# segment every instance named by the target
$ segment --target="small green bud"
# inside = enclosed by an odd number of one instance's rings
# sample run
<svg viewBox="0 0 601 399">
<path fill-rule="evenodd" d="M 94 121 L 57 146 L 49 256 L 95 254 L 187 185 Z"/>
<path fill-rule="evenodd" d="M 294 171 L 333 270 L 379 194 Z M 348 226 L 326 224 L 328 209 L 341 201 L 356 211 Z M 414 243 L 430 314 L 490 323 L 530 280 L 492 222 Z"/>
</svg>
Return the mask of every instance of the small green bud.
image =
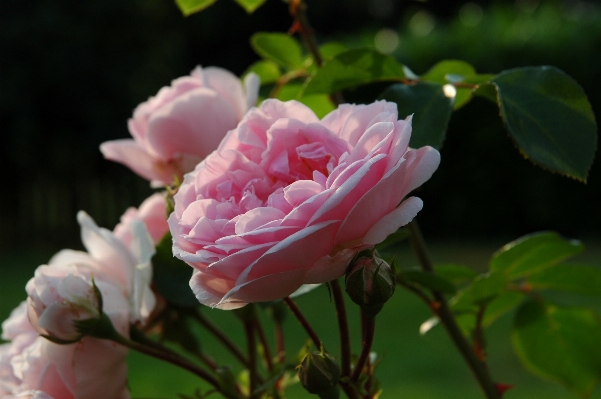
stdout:
<svg viewBox="0 0 601 399">
<path fill-rule="evenodd" d="M 309 393 L 316 394 L 322 399 L 339 399 L 339 391 L 338 382 L 341 376 L 341 372 L 336 360 L 326 353 L 322 350 L 307 353 L 298 367 L 298 374 L 301 384 Z"/>
<path fill-rule="evenodd" d="M 360 306 L 363 312 L 367 315 L 372 317 L 378 314 L 381 310 L 386 302 L 391 298 L 394 293 L 395 287 L 395 277 L 392 268 L 382 259 L 375 257 L 358 257 L 350 266 L 345 278 L 346 291 L 351 299 Z"/>
</svg>

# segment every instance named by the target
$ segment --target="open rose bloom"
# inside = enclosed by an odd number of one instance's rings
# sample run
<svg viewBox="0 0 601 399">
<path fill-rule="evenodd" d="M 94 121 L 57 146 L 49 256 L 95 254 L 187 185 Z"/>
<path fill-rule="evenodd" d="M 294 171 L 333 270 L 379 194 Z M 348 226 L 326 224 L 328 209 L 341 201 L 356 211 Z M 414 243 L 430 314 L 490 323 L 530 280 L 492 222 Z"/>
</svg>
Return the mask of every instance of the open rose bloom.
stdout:
<svg viewBox="0 0 601 399">
<path fill-rule="evenodd" d="M 175 210 L 169 218 L 174 254 L 195 268 L 190 284 L 198 300 L 203 304 L 224 309 L 238 308 L 248 303 L 274 300 L 288 296 L 304 284 L 324 283 L 343 275 L 350 260 L 357 251 L 373 246 L 410 221 L 422 209 L 422 201 L 414 196 L 403 200 L 411 191 L 429 179 L 439 164 L 439 153 L 431 147 L 408 149 L 411 130 L 411 120 L 399 120 L 395 104 L 382 101 L 367 105 L 342 105 L 321 120 L 307 107 L 295 101 L 266 100 L 259 108 L 250 110 L 236 128 L 228 133 L 219 148 L 188 174 L 175 197 Z"/>
<path fill-rule="evenodd" d="M 138 106 L 128 123 L 128 127 L 133 139 L 114 140 L 103 143 L 100 148 L 105 158 L 124 164 L 141 176 L 152 181 L 154 186 L 168 185 L 174 183 L 174 177 L 180 178 L 217 147 L 227 131 L 235 127 L 249 108 L 255 104 L 258 96 L 259 82 L 257 75 L 250 73 L 244 82 L 227 70 L 216 67 L 201 68 L 197 67 L 189 76 L 181 77 L 173 81 L 171 86 L 162 88 L 157 95 Z"/>
</svg>

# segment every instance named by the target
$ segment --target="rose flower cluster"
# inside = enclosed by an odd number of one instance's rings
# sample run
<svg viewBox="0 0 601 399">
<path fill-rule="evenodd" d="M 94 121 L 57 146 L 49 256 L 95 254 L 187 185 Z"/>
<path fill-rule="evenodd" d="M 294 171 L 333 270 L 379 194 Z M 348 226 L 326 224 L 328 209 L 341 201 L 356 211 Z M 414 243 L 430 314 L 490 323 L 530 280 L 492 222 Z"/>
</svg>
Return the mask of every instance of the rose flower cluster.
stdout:
<svg viewBox="0 0 601 399">
<path fill-rule="evenodd" d="M 164 193 L 154 194 L 137 209 L 128 209 L 113 232 L 98 227 L 86 213 L 77 214 L 87 252 L 64 250 L 38 268 L 26 287 L 28 297 L 2 325 L 2 338 L 11 342 L 0 345 L 0 396 L 10 398 L 65 399 L 128 398 L 126 363 L 127 349 L 121 344 L 86 333 L 86 323 L 106 317 L 121 336 L 128 337 L 130 326 L 149 322 L 158 294 L 151 290 L 152 272 L 151 260 L 158 242 L 170 231 L 173 239 L 173 255 L 192 266 L 190 287 L 201 304 L 229 310 L 251 303 L 285 298 L 305 284 L 320 284 L 343 276 L 351 259 L 361 250 L 372 248 L 409 221 L 422 209 L 422 200 L 407 194 L 428 180 L 439 165 L 439 152 L 429 147 L 410 149 L 411 119 L 399 120 L 395 104 L 382 101 L 367 105 L 343 104 L 320 120 L 311 109 L 296 101 L 265 100 L 256 108 L 259 81 L 252 73 L 243 82 L 223 68 L 197 68 L 136 108 L 128 126 L 133 139 L 110 141 L 100 145 L 104 157 L 124 164 L 157 187 L 182 182 L 174 197 L 175 209 L 167 220 Z"/>
</svg>

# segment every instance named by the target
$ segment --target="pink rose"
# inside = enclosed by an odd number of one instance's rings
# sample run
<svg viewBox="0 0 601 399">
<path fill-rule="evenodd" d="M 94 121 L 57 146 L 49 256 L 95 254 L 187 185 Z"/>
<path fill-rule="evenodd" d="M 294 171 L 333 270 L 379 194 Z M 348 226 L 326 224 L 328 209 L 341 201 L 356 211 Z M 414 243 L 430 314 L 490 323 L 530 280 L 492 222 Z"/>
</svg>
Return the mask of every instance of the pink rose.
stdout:
<svg viewBox="0 0 601 399">
<path fill-rule="evenodd" d="M 251 110 L 234 130 L 229 132 L 218 149 L 187 175 L 175 198 L 175 210 L 169 218 L 174 254 L 195 268 L 190 284 L 198 300 L 203 304 L 225 309 L 241 307 L 247 303 L 273 300 L 287 296 L 304 284 L 323 283 L 342 276 L 350 259 L 359 250 L 373 246 L 410 221 L 422 207 L 422 201 L 414 196 L 403 200 L 406 195 L 429 179 L 439 165 L 439 153 L 431 147 L 408 149 L 411 127 L 410 119 L 399 121 L 395 104 L 382 101 L 367 105 L 342 105 L 321 120 L 307 107 L 297 102 L 267 100 L 257 109 Z"/>
<path fill-rule="evenodd" d="M 93 286 L 91 272 L 83 268 L 79 268 L 74 264 L 67 265 L 41 266 L 36 269 L 34 277 L 27 282 L 26 289 L 29 296 L 28 301 L 28 309 L 29 319 L 34 328 L 41 334 L 67 341 L 78 340 L 82 337 L 75 324 L 78 320 L 99 319 L 101 298 L 97 296 Z M 104 285 L 100 279 L 96 284 Z"/>
<path fill-rule="evenodd" d="M 145 225 L 155 245 L 158 244 L 169 230 L 167 219 L 165 194 L 161 193 L 156 193 L 144 200 L 138 209 L 131 207 L 127 209 L 120 219 L 120 223 L 115 226 L 114 235 L 122 241 L 128 248 L 131 244 L 132 238 L 132 222 L 137 219 L 141 220 Z"/>
<path fill-rule="evenodd" d="M 141 176 L 152 181 L 155 186 L 173 184 L 175 175 L 180 178 L 217 147 L 227 131 L 234 128 L 249 108 L 255 104 L 258 96 L 259 81 L 257 75 L 249 74 L 243 84 L 237 77 L 228 71 L 217 67 L 195 68 L 190 75 L 174 80 L 170 87 L 163 87 L 156 96 L 141 104 L 135 109 L 133 117 L 127 124 L 133 139 L 116 140 L 103 143 L 100 148 L 105 158 L 124 164 Z"/>
</svg>

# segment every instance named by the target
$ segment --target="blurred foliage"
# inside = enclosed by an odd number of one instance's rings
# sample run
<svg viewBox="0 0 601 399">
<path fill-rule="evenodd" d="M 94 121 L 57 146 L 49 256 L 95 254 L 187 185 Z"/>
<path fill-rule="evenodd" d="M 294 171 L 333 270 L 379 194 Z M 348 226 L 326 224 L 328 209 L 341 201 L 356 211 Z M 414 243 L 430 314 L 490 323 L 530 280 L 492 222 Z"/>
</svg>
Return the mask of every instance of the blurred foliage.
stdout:
<svg viewBox="0 0 601 399">
<path fill-rule="evenodd" d="M 0 164 L 9 178 L 0 194 L 1 248 L 37 245 L 53 247 L 79 245 L 76 211 L 85 208 L 100 224 L 111 228 L 127 206 L 138 205 L 150 192 L 147 183 L 117 164 L 102 160 L 97 145 L 106 140 L 129 137 L 125 123 L 135 106 L 175 78 L 187 74 L 195 65 L 218 65 L 240 74 L 258 59 L 248 40 L 257 31 L 286 32 L 292 23 L 285 4 L 278 0 L 269 0 L 250 16 L 234 1 L 219 1 L 201 13 L 184 18 L 171 0 L 104 0 L 92 3 L 69 0 L 35 0 L 28 2 L 1 0 L 0 11 Z M 601 9 L 597 4 L 581 1 L 533 1 L 427 2 L 382 0 L 308 0 L 308 16 L 320 42 L 335 40 L 351 48 L 369 46 L 388 53 L 420 75 L 442 59 L 461 59 L 473 65 L 478 73 L 495 73 L 508 68 L 531 65 L 555 65 L 578 81 L 589 97 L 596 115 L 601 115 L 601 71 L 598 67 L 598 50 L 601 46 Z M 601 216 L 593 207 L 601 202 L 601 166 L 594 164 L 587 185 L 542 171 L 522 159 L 510 143 L 495 106 L 478 97 L 452 115 L 442 152 L 442 165 L 431 180 L 419 193 L 426 205 L 419 217 L 426 235 L 503 235 L 512 237 L 535 230 L 552 228 L 570 236 L 598 233 Z M 345 94 L 347 102 L 371 102 L 384 88 L 373 84 Z"/>
</svg>

